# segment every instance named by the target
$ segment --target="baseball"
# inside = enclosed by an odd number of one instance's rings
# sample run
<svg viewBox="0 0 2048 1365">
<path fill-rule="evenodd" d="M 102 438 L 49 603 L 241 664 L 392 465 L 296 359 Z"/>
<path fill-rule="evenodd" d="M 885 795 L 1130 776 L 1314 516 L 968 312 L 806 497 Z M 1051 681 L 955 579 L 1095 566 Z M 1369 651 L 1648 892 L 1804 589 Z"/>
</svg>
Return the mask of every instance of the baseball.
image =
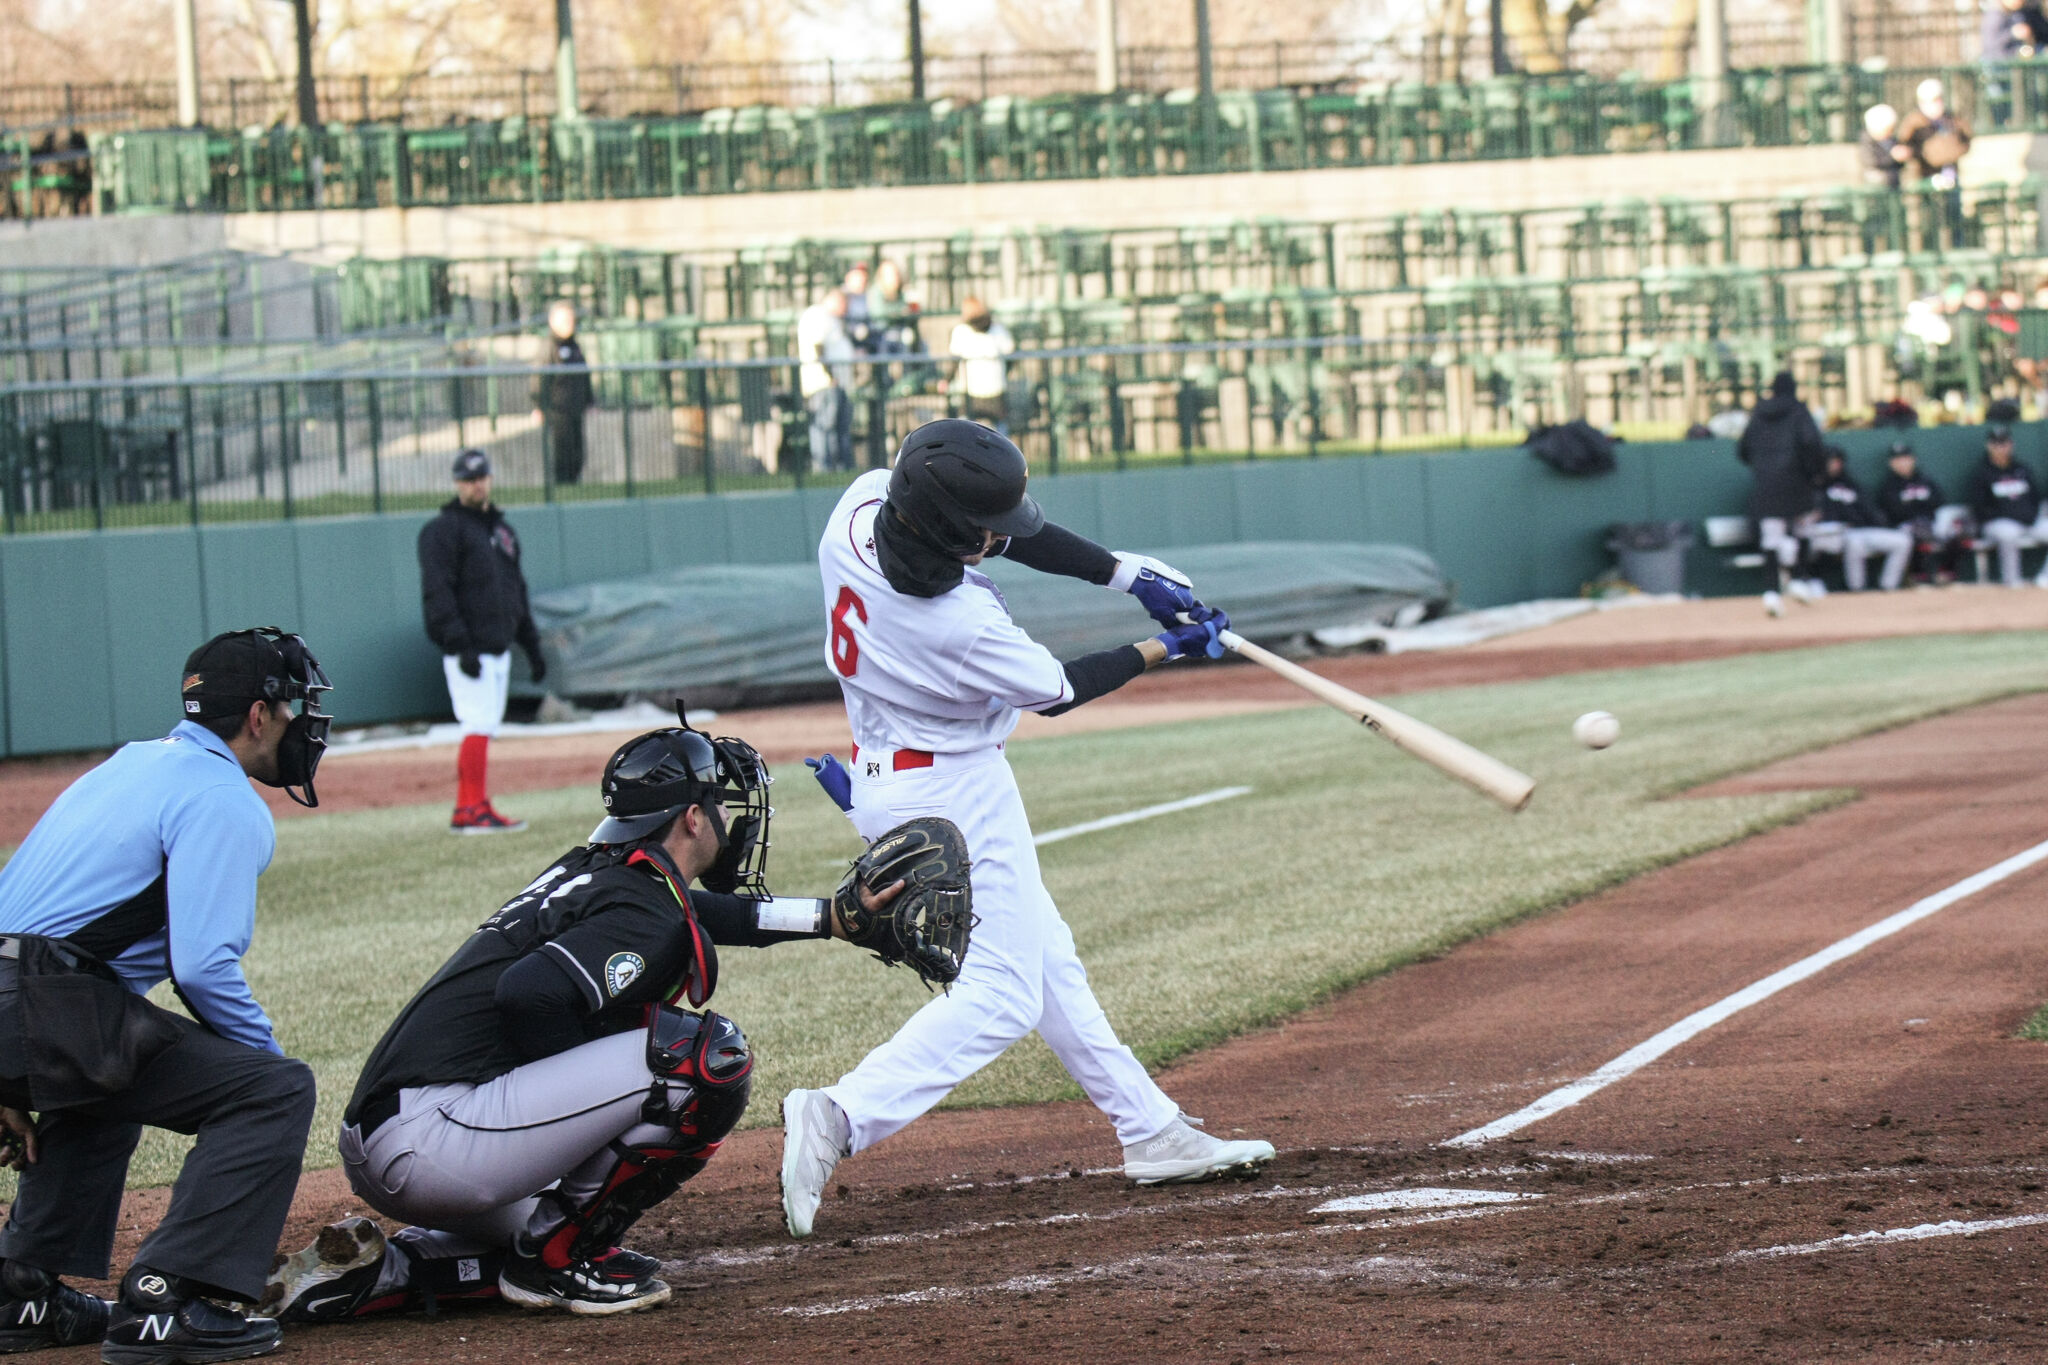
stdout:
<svg viewBox="0 0 2048 1365">
<path fill-rule="evenodd" d="M 1618 718 L 1605 711 L 1593 711 L 1580 716 L 1572 725 L 1572 736 L 1581 744 L 1590 749 L 1603 749 L 1613 744 L 1619 736 L 1620 728 Z"/>
</svg>

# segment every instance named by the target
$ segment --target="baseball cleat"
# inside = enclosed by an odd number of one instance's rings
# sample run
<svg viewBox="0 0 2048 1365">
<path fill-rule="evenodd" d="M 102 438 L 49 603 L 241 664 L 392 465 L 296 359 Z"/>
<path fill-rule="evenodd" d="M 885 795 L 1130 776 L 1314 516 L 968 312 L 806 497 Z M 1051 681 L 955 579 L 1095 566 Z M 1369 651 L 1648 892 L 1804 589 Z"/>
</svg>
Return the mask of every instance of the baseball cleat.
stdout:
<svg viewBox="0 0 2048 1365">
<path fill-rule="evenodd" d="M 123 1280 L 119 1297 L 113 1304 L 101 1352 L 102 1365 L 209 1365 L 267 1354 L 281 1346 L 281 1330 L 274 1320 L 246 1318 L 214 1301 L 174 1287 L 169 1277 L 137 1266 Z"/>
<path fill-rule="evenodd" d="M 798 1089 L 790 1091 L 783 1101 L 785 1141 L 780 1181 L 788 1233 L 797 1238 L 810 1237 L 823 1192 L 839 1160 L 850 1154 L 850 1126 L 844 1112 L 822 1091 Z"/>
<path fill-rule="evenodd" d="M 82 1345 L 103 1340 L 111 1311 L 108 1303 L 62 1283 L 56 1276 L 17 1261 L 0 1263 L 0 1354 Z"/>
<path fill-rule="evenodd" d="M 1774 617 L 1782 617 L 1784 613 L 1783 597 L 1777 590 L 1770 590 L 1763 593 L 1762 597 L 1763 607 L 1767 615 Z"/>
<path fill-rule="evenodd" d="M 629 1313 L 655 1308 L 666 1302 L 672 1293 L 669 1285 L 658 1277 L 659 1263 L 650 1257 L 618 1247 L 560 1268 L 547 1266 L 536 1253 L 529 1253 L 522 1243 L 513 1248 L 498 1282 L 500 1294 L 507 1301 L 531 1310 L 565 1310 L 573 1314 L 599 1316 Z"/>
<path fill-rule="evenodd" d="M 387 1242 L 382 1230 L 368 1218 L 352 1217 L 325 1227 L 310 1246 L 289 1256 L 279 1256 L 252 1315 L 290 1322 L 319 1322 L 346 1319 L 375 1291 L 384 1264 Z"/>
<path fill-rule="evenodd" d="M 1154 1138 L 1125 1146 L 1124 1175 L 1136 1184 L 1191 1183 L 1217 1178 L 1229 1174 L 1249 1174 L 1276 1156 L 1272 1144 L 1260 1140 L 1226 1141 L 1210 1136 L 1192 1125 L 1202 1122 L 1182 1114 Z"/>
<path fill-rule="evenodd" d="M 487 804 L 460 808 L 455 812 L 450 824 L 451 833 L 462 835 L 497 834 L 517 833 L 527 828 L 526 822 L 506 819 Z"/>
</svg>

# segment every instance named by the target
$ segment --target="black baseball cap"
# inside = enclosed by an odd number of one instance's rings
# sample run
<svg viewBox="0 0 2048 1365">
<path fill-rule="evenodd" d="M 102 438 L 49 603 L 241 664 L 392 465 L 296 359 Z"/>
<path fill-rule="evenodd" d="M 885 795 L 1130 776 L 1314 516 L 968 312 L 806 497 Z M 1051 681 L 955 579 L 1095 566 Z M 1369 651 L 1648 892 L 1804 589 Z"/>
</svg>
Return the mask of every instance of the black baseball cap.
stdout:
<svg viewBox="0 0 2048 1365">
<path fill-rule="evenodd" d="M 1894 441 L 1890 446 L 1886 458 L 1897 458 L 1902 456 L 1914 457 L 1916 453 L 1910 445 L 1903 441 Z"/>
<path fill-rule="evenodd" d="M 2000 423 L 1990 425 L 1987 429 L 1986 440 L 1993 442 L 2009 442 L 2013 439 L 2011 429 L 2008 425 Z"/>
<path fill-rule="evenodd" d="M 456 482 L 466 482 L 491 476 L 492 470 L 488 455 L 482 450 L 473 448 L 462 451 L 453 461 L 452 476 Z"/>
<path fill-rule="evenodd" d="M 248 630 L 219 634 L 194 650 L 186 659 L 181 689 L 182 709 L 187 718 L 211 719 L 240 714 L 258 700 L 284 701 L 304 696 L 304 679 L 296 677 L 281 645 L 282 640 L 298 637 L 272 636 L 258 631 Z M 303 641 L 297 647 L 303 653 Z"/>
</svg>

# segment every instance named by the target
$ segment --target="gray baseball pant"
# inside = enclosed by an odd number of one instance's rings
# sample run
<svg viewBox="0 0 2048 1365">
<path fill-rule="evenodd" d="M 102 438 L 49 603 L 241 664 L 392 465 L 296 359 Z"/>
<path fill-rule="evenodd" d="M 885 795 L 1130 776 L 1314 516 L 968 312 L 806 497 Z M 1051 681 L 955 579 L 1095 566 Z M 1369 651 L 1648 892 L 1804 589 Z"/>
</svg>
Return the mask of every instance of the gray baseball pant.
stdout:
<svg viewBox="0 0 2048 1365">
<path fill-rule="evenodd" d="M 385 1216 L 467 1240 L 472 1251 L 506 1247 L 521 1231 L 538 1242 L 566 1220 L 557 1202 L 537 1198 L 550 1187 L 578 1207 L 594 1195 L 618 1163 L 610 1144 L 651 1145 L 672 1140 L 673 1127 L 644 1122 L 640 1113 L 655 1078 L 647 1062 L 646 1034 L 637 1028 L 522 1066 L 480 1085 L 444 1084 L 401 1090 L 399 1113 L 365 1135 L 353 1124 L 341 1128 L 339 1148 L 350 1187 L 368 1204 Z M 687 1100 L 687 1087 L 671 1088 L 674 1104 Z"/>
</svg>

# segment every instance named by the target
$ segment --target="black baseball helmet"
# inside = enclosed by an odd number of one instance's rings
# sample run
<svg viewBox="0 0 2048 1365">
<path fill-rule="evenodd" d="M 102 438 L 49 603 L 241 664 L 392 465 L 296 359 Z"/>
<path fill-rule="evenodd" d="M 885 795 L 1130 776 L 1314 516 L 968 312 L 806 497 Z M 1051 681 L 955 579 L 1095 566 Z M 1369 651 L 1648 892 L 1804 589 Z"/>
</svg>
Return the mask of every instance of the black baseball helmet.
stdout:
<svg viewBox="0 0 2048 1365">
<path fill-rule="evenodd" d="M 910 432 L 900 447 L 888 485 L 886 504 L 913 534 L 934 548 L 953 555 L 971 555 L 983 549 L 985 530 L 1006 537 L 1032 536 L 1044 525 L 1044 513 L 1025 490 L 1028 478 L 1024 454 L 1004 436 L 975 422 L 950 418 L 930 422 Z"/>
</svg>

